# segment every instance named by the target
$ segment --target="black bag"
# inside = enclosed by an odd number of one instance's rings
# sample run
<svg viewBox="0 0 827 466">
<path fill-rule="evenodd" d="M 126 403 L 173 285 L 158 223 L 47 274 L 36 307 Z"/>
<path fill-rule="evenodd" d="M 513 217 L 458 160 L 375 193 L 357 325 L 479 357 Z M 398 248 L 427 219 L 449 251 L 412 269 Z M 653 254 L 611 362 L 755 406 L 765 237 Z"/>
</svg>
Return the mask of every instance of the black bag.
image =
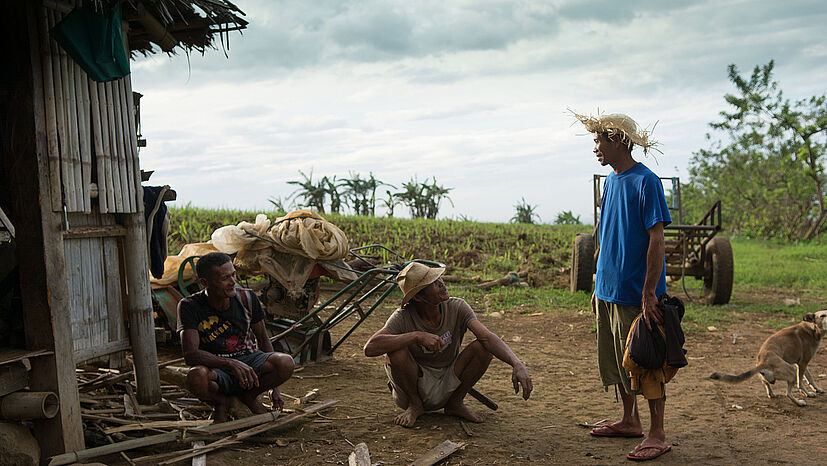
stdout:
<svg viewBox="0 0 827 466">
<path fill-rule="evenodd" d="M 666 347 L 664 339 L 657 327 L 653 326 L 652 331 L 647 328 L 644 318 L 641 316 L 638 320 L 633 331 L 630 339 L 627 343 L 629 350 L 629 356 L 635 364 L 644 369 L 658 369 L 663 367 L 666 353 Z"/>
</svg>

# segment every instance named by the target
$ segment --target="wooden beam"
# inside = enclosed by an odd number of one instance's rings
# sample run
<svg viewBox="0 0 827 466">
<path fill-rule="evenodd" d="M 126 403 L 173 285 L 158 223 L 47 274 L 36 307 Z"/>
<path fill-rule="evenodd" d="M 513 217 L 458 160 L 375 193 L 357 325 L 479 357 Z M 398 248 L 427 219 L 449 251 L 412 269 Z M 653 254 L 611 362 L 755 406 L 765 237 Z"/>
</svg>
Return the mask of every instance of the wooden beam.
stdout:
<svg viewBox="0 0 827 466">
<path fill-rule="evenodd" d="M 120 225 L 105 225 L 103 226 L 87 226 L 73 227 L 63 232 L 63 238 L 66 239 L 86 238 L 109 237 L 119 237 L 126 236 L 127 232 L 126 228 Z"/>
<path fill-rule="evenodd" d="M 0 88 L 9 89 L 9 97 L 0 101 L 0 113 L 10 118 L 10 125 L 4 125 L 5 129 L 15 127 L 13 134 L 4 133 L 0 137 L 9 143 L 0 145 L 0 166 L 14 174 L 15 183 L 9 187 L 9 199 L 15 218 L 20 275 L 27 278 L 20 283 L 26 344 L 26 348 L 47 350 L 53 353 L 32 359 L 29 386 L 34 391 L 53 391 L 59 396 L 60 410 L 54 418 L 34 421 L 34 432 L 44 456 L 84 447 L 74 363 L 68 295 L 61 229 L 63 213 L 53 212 L 49 176 L 48 143 L 39 41 L 43 31 L 38 31 L 38 19 L 42 7 L 40 2 L 7 2 L 0 18 L 0 39 L 6 45 L 5 66 L 17 72 L 0 75 Z"/>
<path fill-rule="evenodd" d="M 139 2 L 137 8 L 137 19 L 145 29 L 151 40 L 160 46 L 163 51 L 167 52 L 171 52 L 174 47 L 178 44 L 178 40 L 151 14 L 147 11 L 143 2 Z"/>
</svg>

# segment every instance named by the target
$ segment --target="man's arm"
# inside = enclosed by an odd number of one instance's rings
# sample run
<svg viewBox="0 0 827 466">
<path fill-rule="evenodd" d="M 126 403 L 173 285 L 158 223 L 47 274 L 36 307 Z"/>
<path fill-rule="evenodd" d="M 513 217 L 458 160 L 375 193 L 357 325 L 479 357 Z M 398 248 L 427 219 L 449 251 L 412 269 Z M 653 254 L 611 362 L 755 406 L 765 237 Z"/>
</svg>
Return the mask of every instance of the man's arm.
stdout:
<svg viewBox="0 0 827 466">
<path fill-rule="evenodd" d="M 431 351 L 437 352 L 441 350 L 442 346 L 442 342 L 439 337 L 427 332 L 412 332 L 400 334 L 392 334 L 384 327 L 370 337 L 364 348 L 365 355 L 369 357 L 375 357 L 405 348 L 413 344 L 418 344 Z"/>
<path fill-rule="evenodd" d="M 658 324 L 662 322 L 662 311 L 657 307 L 658 299 L 656 295 L 656 289 L 660 279 L 663 267 L 665 248 L 664 227 L 662 222 L 658 222 L 648 230 L 649 238 L 649 243 L 647 253 L 647 261 L 645 281 L 643 287 L 641 304 L 644 320 L 650 331 L 653 323 Z"/>
<path fill-rule="evenodd" d="M 241 387 L 247 389 L 258 386 L 258 378 L 253 369 L 249 366 L 235 359 L 220 357 L 208 352 L 199 349 L 199 338 L 198 331 L 193 329 L 183 329 L 181 333 L 182 350 L 185 361 L 188 365 L 193 366 L 201 365 L 209 368 L 218 369 L 233 373 L 238 379 Z"/>
<path fill-rule="evenodd" d="M 502 361 L 512 366 L 512 381 L 514 385 L 515 393 L 519 393 L 519 387 L 521 384 L 523 391 L 523 398 L 527 401 L 533 388 L 532 382 L 525 365 L 513 352 L 507 344 L 499 337 L 492 332 L 483 324 L 478 319 L 474 319 L 469 322 L 468 327 L 474 334 L 486 350 Z"/>
<path fill-rule="evenodd" d="M 273 352 L 274 350 L 271 342 L 267 334 L 265 325 L 263 320 L 262 320 L 252 324 L 250 327 L 257 341 L 258 349 L 264 352 Z"/>
</svg>

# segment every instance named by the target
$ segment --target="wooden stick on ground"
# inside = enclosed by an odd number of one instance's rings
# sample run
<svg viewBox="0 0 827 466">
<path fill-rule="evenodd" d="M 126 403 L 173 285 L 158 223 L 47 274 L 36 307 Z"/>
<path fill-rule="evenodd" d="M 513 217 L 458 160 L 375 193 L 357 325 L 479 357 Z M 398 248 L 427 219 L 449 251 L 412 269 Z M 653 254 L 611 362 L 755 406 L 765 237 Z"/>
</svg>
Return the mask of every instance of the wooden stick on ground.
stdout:
<svg viewBox="0 0 827 466">
<path fill-rule="evenodd" d="M 420 457 L 412 463 L 412 466 L 431 466 L 444 459 L 465 446 L 465 443 L 454 443 L 449 440 L 445 440 L 444 442 L 426 453 L 426 454 Z"/>
</svg>

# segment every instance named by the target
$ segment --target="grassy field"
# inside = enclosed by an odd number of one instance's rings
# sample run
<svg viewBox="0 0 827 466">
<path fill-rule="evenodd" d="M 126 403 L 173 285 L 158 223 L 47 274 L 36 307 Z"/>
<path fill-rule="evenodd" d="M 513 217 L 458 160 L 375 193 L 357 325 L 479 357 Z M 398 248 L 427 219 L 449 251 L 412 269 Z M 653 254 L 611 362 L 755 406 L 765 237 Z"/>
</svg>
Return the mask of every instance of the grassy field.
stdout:
<svg viewBox="0 0 827 466">
<path fill-rule="evenodd" d="M 569 294 L 568 281 L 571 241 L 578 232 L 591 232 L 591 226 L 562 226 L 483 223 L 451 220 L 397 219 L 329 215 L 324 215 L 347 234 L 352 247 L 380 243 L 408 258 L 430 259 L 446 263 L 452 275 L 471 278 L 496 279 L 511 271 L 528 270 L 530 287 L 501 287 L 488 290 L 478 290 L 473 281 L 449 284 L 452 294 L 464 297 L 479 312 L 494 315 L 509 313 L 527 314 L 554 311 L 587 313 L 589 294 L 582 292 Z M 687 305 L 686 326 L 690 331 L 716 326 L 722 328 L 745 313 L 754 313 L 770 326 L 783 327 L 799 319 L 804 313 L 827 308 L 824 298 L 827 287 L 827 249 L 821 240 L 808 243 L 787 243 L 731 237 L 735 260 L 735 286 L 731 303 L 723 306 L 708 306 L 701 303 L 702 282 L 693 278 L 670 284 L 669 292 L 683 298 Z M 177 253 L 183 244 L 208 240 L 212 231 L 224 225 L 253 220 L 258 212 L 221 209 L 203 209 L 188 206 L 171 209 L 169 248 L 171 253 Z M 263 212 L 273 220 L 279 215 L 275 212 Z"/>
</svg>

